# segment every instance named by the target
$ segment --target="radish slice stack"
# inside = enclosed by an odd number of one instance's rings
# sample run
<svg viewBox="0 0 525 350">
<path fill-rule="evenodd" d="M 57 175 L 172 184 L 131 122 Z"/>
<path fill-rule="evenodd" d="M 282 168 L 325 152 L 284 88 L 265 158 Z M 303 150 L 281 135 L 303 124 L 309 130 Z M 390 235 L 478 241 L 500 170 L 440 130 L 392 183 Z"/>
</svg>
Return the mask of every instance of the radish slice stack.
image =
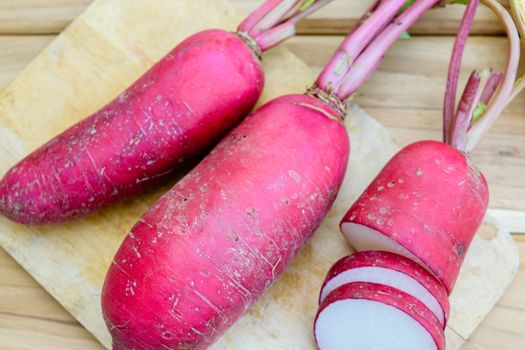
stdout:
<svg viewBox="0 0 525 350">
<path fill-rule="evenodd" d="M 400 255 L 389 252 L 377 251 L 365 251 L 340 259 L 329 271 L 321 290 L 319 300 L 320 306 L 313 330 L 319 350 L 341 350 L 345 349 L 360 350 L 382 350 L 387 348 L 391 350 L 425 350 L 430 349 L 445 350 L 444 329 L 450 310 L 446 288 L 433 275 L 413 261 Z"/>
</svg>

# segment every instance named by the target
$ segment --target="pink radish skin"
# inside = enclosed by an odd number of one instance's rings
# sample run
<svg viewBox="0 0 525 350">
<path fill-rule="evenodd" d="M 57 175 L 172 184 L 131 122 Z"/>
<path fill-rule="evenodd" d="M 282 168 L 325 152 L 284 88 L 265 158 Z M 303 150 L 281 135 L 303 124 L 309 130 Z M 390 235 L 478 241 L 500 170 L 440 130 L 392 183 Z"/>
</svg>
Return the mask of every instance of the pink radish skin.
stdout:
<svg viewBox="0 0 525 350">
<path fill-rule="evenodd" d="M 373 283 L 356 282 L 344 285 L 331 292 L 321 305 L 314 324 L 314 332 L 318 349 L 323 350 L 340 350 L 344 349 L 363 350 L 401 349 L 406 350 L 445 350 L 445 338 L 443 329 L 439 321 L 434 315 L 422 302 L 410 295 L 391 287 Z"/>
<path fill-rule="evenodd" d="M 102 296 L 103 313 L 116 350 L 147 349 L 205 349 L 226 331 L 261 295 L 284 270 L 319 225 L 332 204 L 344 177 L 349 151 L 348 135 L 334 111 L 313 97 L 302 95 L 289 95 L 269 102 L 239 125 L 194 169 L 147 212 L 126 238 L 115 257 L 106 279 Z"/>
<path fill-rule="evenodd" d="M 420 262 L 436 275 L 450 293 L 457 279 L 466 252 L 486 213 L 489 193 L 485 178 L 470 162 L 465 156 L 450 146 L 440 142 L 430 141 L 421 141 L 408 146 L 395 155 L 350 209 L 341 222 L 341 230 L 350 243 L 358 250 L 386 250 L 393 251 L 406 250 L 408 256 Z"/>
<path fill-rule="evenodd" d="M 259 60 L 243 41 L 235 34 L 220 30 L 207 30 L 194 35 L 180 44 L 118 97 L 100 110 L 53 139 L 13 167 L 0 182 L 0 213 L 14 221 L 29 224 L 46 224 L 84 215 L 137 194 L 181 167 L 195 161 L 251 110 L 260 96 L 264 85 L 264 77 Z"/>
<path fill-rule="evenodd" d="M 394 253 L 379 251 L 363 251 L 344 257 L 335 263 L 328 273 L 320 293 L 320 305 L 328 294 L 340 286 L 352 282 L 369 282 L 389 285 L 391 287 L 402 290 L 406 293 L 419 298 L 436 316 L 444 328 L 450 313 L 450 306 L 446 289 L 433 275 L 412 260 Z"/>
</svg>

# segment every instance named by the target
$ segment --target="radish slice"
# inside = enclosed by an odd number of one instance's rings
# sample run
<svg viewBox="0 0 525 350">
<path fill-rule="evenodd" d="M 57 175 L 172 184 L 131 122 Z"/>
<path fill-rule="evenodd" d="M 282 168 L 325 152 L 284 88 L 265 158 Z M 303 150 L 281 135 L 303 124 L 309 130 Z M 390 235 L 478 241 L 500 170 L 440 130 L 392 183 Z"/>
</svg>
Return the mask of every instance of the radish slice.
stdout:
<svg viewBox="0 0 525 350">
<path fill-rule="evenodd" d="M 355 282 L 368 282 L 386 285 L 400 290 L 418 299 L 430 309 L 445 328 L 449 316 L 450 306 L 446 289 L 437 279 L 421 266 L 409 259 L 396 254 L 380 251 L 366 251 L 342 258 L 331 268 L 321 290 L 320 297 L 321 304 L 327 295 L 337 288 L 345 284 Z"/>
<path fill-rule="evenodd" d="M 444 332 L 439 321 L 425 305 L 411 295 L 387 286 L 373 283 L 358 282 L 344 285 L 331 292 L 321 306 L 315 321 L 314 330 L 317 346 L 321 350 L 445 350 L 445 339 Z"/>
</svg>

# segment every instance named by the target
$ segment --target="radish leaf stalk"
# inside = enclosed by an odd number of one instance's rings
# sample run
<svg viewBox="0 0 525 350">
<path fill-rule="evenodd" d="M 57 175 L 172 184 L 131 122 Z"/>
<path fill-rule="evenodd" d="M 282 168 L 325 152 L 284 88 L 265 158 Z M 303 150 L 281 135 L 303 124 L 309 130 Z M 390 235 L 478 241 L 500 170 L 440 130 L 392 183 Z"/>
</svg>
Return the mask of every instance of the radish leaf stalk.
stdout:
<svg viewBox="0 0 525 350">
<path fill-rule="evenodd" d="M 511 100 L 513 94 L 516 90 L 515 83 L 520 55 L 520 40 L 518 30 L 511 16 L 501 4 L 494 0 L 481 0 L 481 2 L 495 13 L 505 29 L 509 44 L 509 54 L 504 73 L 497 73 L 489 75 L 486 84 L 481 85 L 469 80 L 465 89 L 464 97 L 476 94 L 476 98 L 468 101 L 468 106 L 463 105 L 454 113 L 452 112 L 455 104 L 455 97 L 464 47 L 471 29 L 477 7 L 480 1 L 472 0 L 468 4 L 455 42 L 448 76 L 443 118 L 444 122 L 444 142 L 449 144 L 465 154 L 469 154 L 496 120 L 506 106 Z M 465 127 L 467 127 L 467 132 L 465 135 Z M 480 88 L 484 90 L 478 92 Z M 476 84 L 475 88 L 472 84 Z"/>
<path fill-rule="evenodd" d="M 472 0 L 467 4 L 467 8 L 461 22 L 459 31 L 456 37 L 452 54 L 449 70 L 446 88 L 443 115 L 444 124 L 443 129 L 445 142 L 449 141 L 451 136 L 449 133 L 452 127 L 452 121 L 456 105 L 456 96 L 459 79 L 459 75 L 464 48 L 479 4 L 479 0 Z"/>
<path fill-rule="evenodd" d="M 522 43 L 525 47 L 525 0 L 510 0 L 510 6 L 511 12 L 520 34 Z M 516 82 L 510 101 L 512 101 L 521 91 L 525 89 L 525 75 L 521 76 Z"/>
<path fill-rule="evenodd" d="M 296 31 L 295 27 L 297 22 L 334 0 L 269 0 L 265 2 L 241 23 L 238 28 L 239 32 L 243 33 L 252 38 L 258 44 L 262 51 L 264 51 L 295 35 Z"/>
</svg>

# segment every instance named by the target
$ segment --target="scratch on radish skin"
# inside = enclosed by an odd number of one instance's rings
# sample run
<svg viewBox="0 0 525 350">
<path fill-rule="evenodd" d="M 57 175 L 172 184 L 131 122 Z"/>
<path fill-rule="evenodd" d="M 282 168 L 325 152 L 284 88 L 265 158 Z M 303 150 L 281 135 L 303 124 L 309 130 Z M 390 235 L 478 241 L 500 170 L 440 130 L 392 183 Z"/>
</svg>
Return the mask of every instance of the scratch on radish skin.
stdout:
<svg viewBox="0 0 525 350">
<path fill-rule="evenodd" d="M 297 183 L 300 183 L 301 181 L 301 177 L 299 173 L 297 171 L 293 170 L 289 170 L 288 173 L 291 178 Z"/>
<path fill-rule="evenodd" d="M 217 307 L 207 298 L 196 290 L 192 288 L 192 292 L 196 295 L 214 310 L 221 319 L 223 322 L 230 323 L 230 319 Z"/>
<path fill-rule="evenodd" d="M 276 276 L 275 271 L 277 267 L 281 261 L 282 256 L 281 258 L 280 256 L 278 260 L 275 264 L 272 269 L 272 280 L 275 279 Z"/>
<path fill-rule="evenodd" d="M 124 269 L 119 263 L 114 260 L 112 262 L 113 267 L 114 266 L 126 276 L 126 277 L 131 278 L 131 277 L 127 271 L 125 270 Z"/>
</svg>

